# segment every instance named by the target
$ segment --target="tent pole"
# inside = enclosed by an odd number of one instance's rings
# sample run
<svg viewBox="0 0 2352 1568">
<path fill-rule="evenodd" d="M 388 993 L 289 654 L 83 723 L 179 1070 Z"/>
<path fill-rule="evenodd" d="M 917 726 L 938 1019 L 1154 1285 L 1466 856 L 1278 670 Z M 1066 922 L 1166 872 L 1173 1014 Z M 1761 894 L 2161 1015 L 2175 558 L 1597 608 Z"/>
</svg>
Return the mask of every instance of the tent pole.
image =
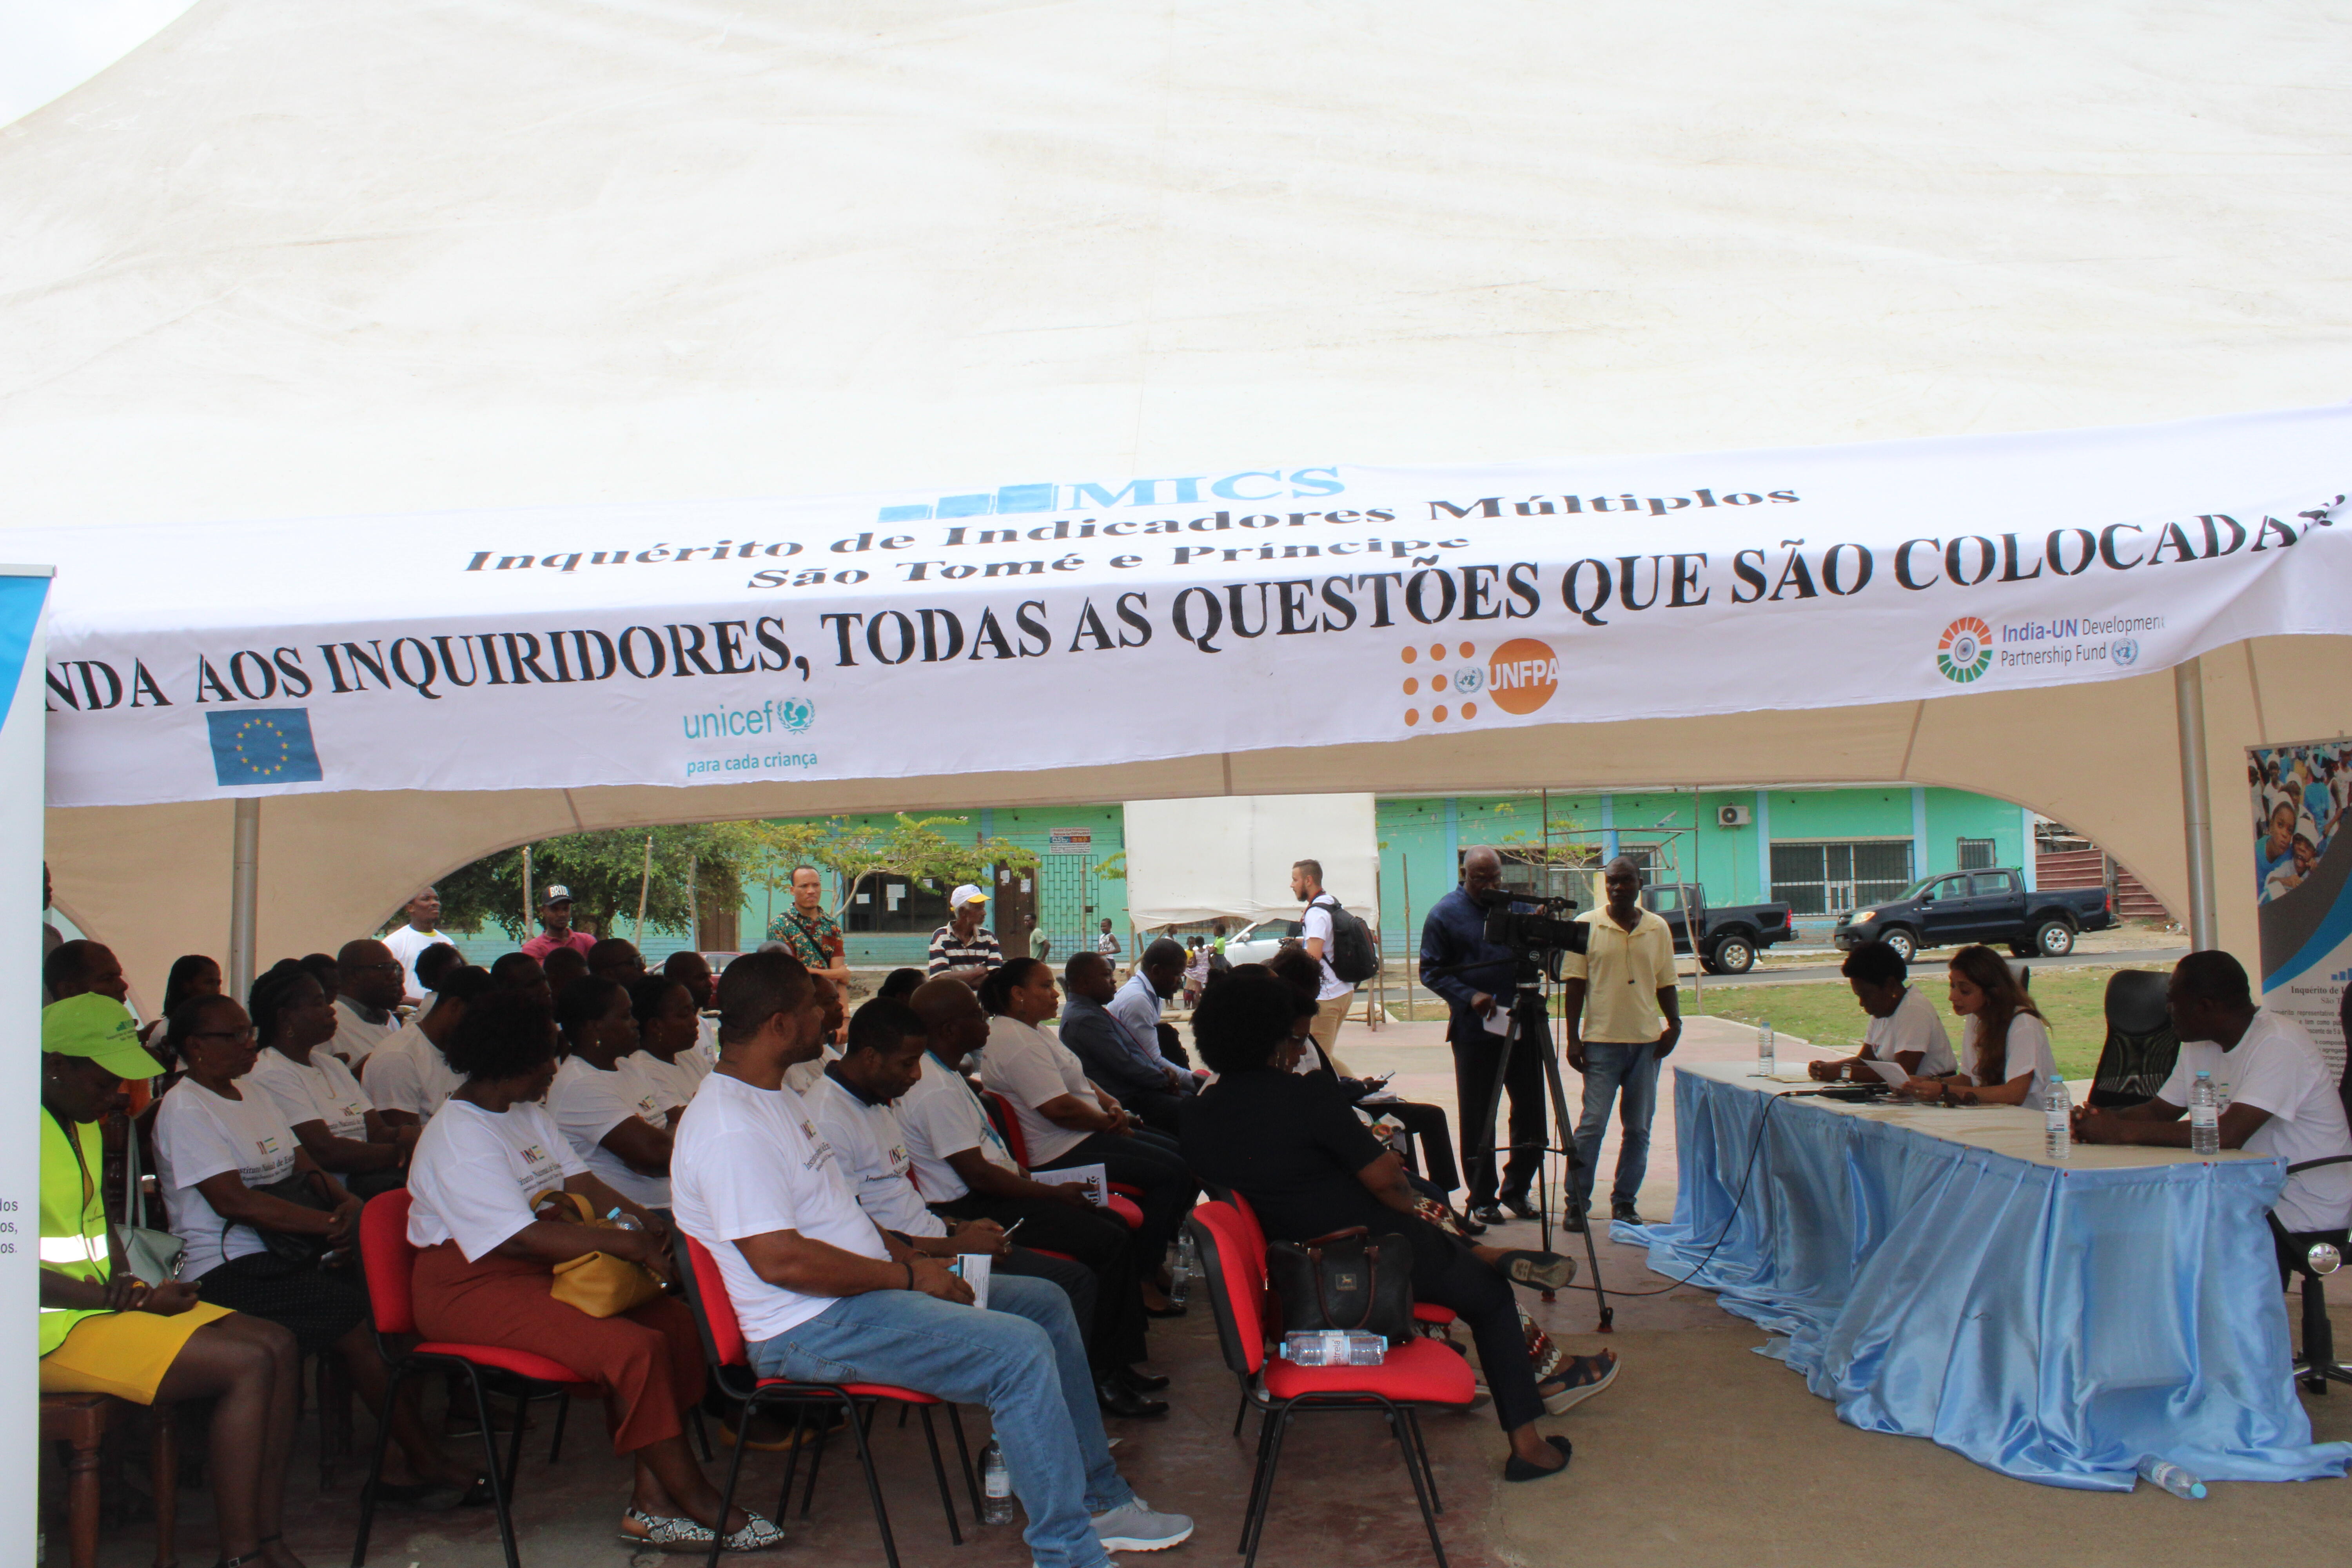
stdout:
<svg viewBox="0 0 2352 1568">
<path fill-rule="evenodd" d="M 535 911 L 533 895 L 531 847 L 527 843 L 521 849 L 521 879 L 523 911 L 523 929 L 527 935 L 530 933 Z"/>
<path fill-rule="evenodd" d="M 2174 668 L 2186 840 L 2191 946 L 2199 952 L 2219 947 L 2217 913 L 2214 897 L 2214 877 L 2201 659 L 2192 658 Z"/>
<path fill-rule="evenodd" d="M 650 833 L 646 841 L 639 900 L 633 929 L 633 942 L 642 945 L 642 928 L 646 910 L 649 889 L 651 857 L 654 838 Z"/>
<path fill-rule="evenodd" d="M 248 797 L 234 801 L 229 981 L 231 996 L 243 997 L 249 993 L 256 969 L 258 841 L 260 826 L 259 799 Z"/>
</svg>

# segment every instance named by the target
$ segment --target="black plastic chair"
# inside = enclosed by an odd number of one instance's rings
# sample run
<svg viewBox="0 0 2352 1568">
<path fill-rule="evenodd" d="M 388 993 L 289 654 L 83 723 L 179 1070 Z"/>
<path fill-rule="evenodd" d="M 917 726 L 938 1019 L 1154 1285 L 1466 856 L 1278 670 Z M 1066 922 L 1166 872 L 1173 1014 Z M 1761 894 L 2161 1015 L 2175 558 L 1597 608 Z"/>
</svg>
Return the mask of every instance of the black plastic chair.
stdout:
<svg viewBox="0 0 2352 1568">
<path fill-rule="evenodd" d="M 2112 973 L 2106 986 L 2104 1007 L 2107 1032 L 2087 1102 L 2095 1108 L 2110 1109 L 2139 1105 L 2153 1099 L 2172 1073 L 2180 1046 L 2169 1018 L 2165 998 L 2169 977 L 2161 972 L 2124 970 Z"/>
<path fill-rule="evenodd" d="M 2279 1248 L 2283 1269 L 2301 1277 L 2303 1353 L 2293 1368 L 2293 1374 L 2313 1394 L 2326 1394 L 2330 1380 L 2352 1384 L 2352 1366 L 2337 1362 L 2326 1307 L 2323 1279 L 2341 1268 L 2347 1248 L 2352 1247 L 2352 1231 L 2285 1234 L 2273 1218 L 2273 1230 L 2286 1244 Z M 2339 1076 L 2338 1093 L 2348 1121 L 2352 1123 L 2352 987 L 2347 987 L 2340 1004 L 2340 1019 L 2348 1049 Z M 2352 1163 L 2352 1155 L 2338 1155 L 2298 1163 L 2288 1167 L 2289 1174 L 2313 1168 Z"/>
</svg>

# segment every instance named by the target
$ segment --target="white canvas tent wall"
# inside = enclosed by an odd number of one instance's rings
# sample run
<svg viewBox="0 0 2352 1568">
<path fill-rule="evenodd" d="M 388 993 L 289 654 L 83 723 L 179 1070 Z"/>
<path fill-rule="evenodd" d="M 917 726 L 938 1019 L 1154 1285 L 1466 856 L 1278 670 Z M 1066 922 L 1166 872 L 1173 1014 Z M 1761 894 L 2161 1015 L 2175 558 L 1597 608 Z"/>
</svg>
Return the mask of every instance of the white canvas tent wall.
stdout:
<svg viewBox="0 0 2352 1568">
<path fill-rule="evenodd" d="M 2344 395 L 2345 107 L 2332 23 L 2294 4 L 2150 16 L 2141 7 L 1851 9 L 1469 4 L 1402 17 L 1382 7 L 671 5 L 658 9 L 500 0 L 445 6 L 206 0 L 144 49 L 0 136 L 0 508 L 14 524 L 331 516 L 422 508 L 958 486 L 1013 470 L 1142 474 L 1287 451 L 1405 461 L 1696 448 L 2123 423 L 2334 400 Z M 1252 750 L 1118 767 L 803 786 L 314 796 L 270 803 L 261 846 L 260 952 L 304 951 L 369 927 L 418 882 L 493 847 L 572 828 L 778 812 L 1289 792 L 1909 780 L 2002 794 L 2090 832 L 2176 906 L 2187 902 L 2171 677 L 2159 673 L 2095 688 L 1335 748 Z M 59 904 L 119 949 L 144 993 L 172 955 L 226 939 L 230 805 L 52 811 Z M 2334 638 L 2257 641 L 2202 661 L 2211 778 L 2226 790 L 2244 743 L 2352 730 L 2352 656 Z M 2252 909 L 2230 899 L 2222 939 L 2252 956 Z"/>
<path fill-rule="evenodd" d="M 1318 860 L 1327 890 L 1378 930 L 1379 850 L 1371 795 L 1290 795 L 1129 801 L 1125 809 L 1129 921 L 1139 930 L 1227 919 L 1249 922 L 1274 914 L 1296 917 L 1299 902 L 1290 892 L 1290 868 L 1297 859 Z"/>
</svg>

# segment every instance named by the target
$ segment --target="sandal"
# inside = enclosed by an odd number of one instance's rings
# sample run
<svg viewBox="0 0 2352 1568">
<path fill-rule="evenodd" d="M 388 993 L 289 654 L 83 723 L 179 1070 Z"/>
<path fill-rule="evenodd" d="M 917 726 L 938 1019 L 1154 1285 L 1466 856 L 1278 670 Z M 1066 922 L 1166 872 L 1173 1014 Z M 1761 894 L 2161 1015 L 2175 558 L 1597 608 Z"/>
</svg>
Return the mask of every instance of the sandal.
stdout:
<svg viewBox="0 0 2352 1568">
<path fill-rule="evenodd" d="M 1542 1397 L 1547 1414 L 1558 1415 L 1610 1386 L 1621 1369 L 1622 1363 L 1613 1351 L 1605 1351 L 1597 1355 L 1571 1357 L 1562 1378 L 1563 1386 L 1557 1392 Z"/>
<path fill-rule="evenodd" d="M 754 1511 L 746 1510 L 747 1524 L 721 1540 L 721 1550 L 729 1552 L 748 1553 L 779 1550 L 785 1544 L 785 1534 L 775 1523 Z"/>
<path fill-rule="evenodd" d="M 708 1552 L 714 1540 L 714 1531 L 689 1518 L 654 1516 L 632 1506 L 625 1512 L 618 1536 L 623 1543 L 637 1546 L 651 1546 L 666 1552 Z"/>
</svg>

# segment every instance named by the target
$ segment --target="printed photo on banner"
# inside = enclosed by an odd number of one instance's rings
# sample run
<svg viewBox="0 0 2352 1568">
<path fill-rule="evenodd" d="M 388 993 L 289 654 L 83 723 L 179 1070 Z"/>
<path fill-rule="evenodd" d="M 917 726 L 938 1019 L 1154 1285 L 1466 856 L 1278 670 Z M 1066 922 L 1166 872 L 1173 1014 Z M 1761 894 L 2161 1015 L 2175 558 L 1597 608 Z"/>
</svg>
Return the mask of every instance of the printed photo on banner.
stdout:
<svg viewBox="0 0 2352 1568">
<path fill-rule="evenodd" d="M 2248 749 L 2247 773 L 2254 845 L 2252 872 L 2257 890 L 2263 1006 L 2295 1019 L 2319 1044 L 2333 1070 L 2340 1070 L 2346 1047 L 2339 1011 L 2345 988 L 2352 980 L 2352 834 L 2338 832 L 2352 799 L 2352 737 Z"/>
</svg>

